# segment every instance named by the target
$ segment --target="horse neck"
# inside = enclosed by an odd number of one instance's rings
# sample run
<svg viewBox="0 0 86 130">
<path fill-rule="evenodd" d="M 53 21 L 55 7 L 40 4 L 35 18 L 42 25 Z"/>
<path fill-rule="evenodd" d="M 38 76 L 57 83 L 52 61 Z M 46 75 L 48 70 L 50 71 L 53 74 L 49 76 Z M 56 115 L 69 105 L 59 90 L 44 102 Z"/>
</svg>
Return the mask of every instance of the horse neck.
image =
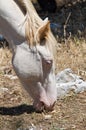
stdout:
<svg viewBox="0 0 86 130">
<path fill-rule="evenodd" d="M 14 1 L 10 0 L 0 0 L 0 32 L 7 40 L 11 46 L 11 47 L 15 45 L 15 46 L 25 41 L 25 24 L 24 20 L 25 22 L 25 17 L 23 13 Z"/>
</svg>

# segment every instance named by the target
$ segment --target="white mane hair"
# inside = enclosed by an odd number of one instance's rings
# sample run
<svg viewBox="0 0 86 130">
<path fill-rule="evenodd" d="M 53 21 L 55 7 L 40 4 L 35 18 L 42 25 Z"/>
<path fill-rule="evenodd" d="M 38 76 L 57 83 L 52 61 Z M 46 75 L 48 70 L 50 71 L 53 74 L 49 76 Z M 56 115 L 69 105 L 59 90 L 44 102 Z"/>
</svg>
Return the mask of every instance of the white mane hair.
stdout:
<svg viewBox="0 0 86 130">
<path fill-rule="evenodd" d="M 56 40 L 53 35 L 50 28 L 50 22 L 47 17 L 45 20 L 42 20 L 38 15 L 34 7 L 31 2 L 31 0 L 14 0 L 26 16 L 25 25 L 26 25 L 25 32 L 26 38 L 28 42 L 29 46 L 33 46 L 41 43 L 42 40 L 45 40 L 45 45 L 48 45 L 50 49 L 51 52 L 54 52 L 54 56 L 55 54 L 56 50 L 55 52 L 56 44 Z"/>
</svg>

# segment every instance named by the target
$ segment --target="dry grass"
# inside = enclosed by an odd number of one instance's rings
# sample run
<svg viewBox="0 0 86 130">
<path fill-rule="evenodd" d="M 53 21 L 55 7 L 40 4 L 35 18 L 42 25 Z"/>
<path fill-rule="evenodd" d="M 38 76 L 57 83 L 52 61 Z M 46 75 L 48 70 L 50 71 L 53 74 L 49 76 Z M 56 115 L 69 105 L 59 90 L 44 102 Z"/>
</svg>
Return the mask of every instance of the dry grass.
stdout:
<svg viewBox="0 0 86 130">
<path fill-rule="evenodd" d="M 56 56 L 57 60 L 57 69 L 56 67 L 57 72 L 63 70 L 61 69 L 69 68 L 69 67 L 77 74 L 82 76 L 82 77 L 86 78 L 86 43 L 85 39 L 80 40 L 77 38 L 72 39 L 74 40 L 67 40 L 65 44 L 60 45 L 61 47 L 60 46 L 58 51 L 57 49 L 57 58 Z"/>
</svg>

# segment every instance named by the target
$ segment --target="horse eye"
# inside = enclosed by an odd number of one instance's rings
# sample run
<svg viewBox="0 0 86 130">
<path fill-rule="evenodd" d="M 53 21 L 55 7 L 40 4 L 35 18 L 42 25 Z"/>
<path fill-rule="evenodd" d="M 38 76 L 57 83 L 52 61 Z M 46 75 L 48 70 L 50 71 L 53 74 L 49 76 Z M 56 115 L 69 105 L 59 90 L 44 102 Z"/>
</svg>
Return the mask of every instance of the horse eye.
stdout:
<svg viewBox="0 0 86 130">
<path fill-rule="evenodd" d="M 46 39 L 44 37 L 42 40 L 41 38 L 40 45 L 42 45 L 42 46 L 46 44 Z"/>
</svg>

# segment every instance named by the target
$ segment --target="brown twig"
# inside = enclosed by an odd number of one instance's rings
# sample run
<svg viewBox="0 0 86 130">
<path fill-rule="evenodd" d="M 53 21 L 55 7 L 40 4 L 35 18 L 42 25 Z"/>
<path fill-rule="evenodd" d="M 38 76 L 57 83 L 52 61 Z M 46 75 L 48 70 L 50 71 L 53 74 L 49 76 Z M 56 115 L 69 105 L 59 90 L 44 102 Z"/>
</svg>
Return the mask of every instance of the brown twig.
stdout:
<svg viewBox="0 0 86 130">
<path fill-rule="evenodd" d="M 64 25 L 64 37 L 65 39 L 67 35 L 66 30 L 69 19 L 71 15 L 71 12 L 69 13 Z"/>
</svg>

